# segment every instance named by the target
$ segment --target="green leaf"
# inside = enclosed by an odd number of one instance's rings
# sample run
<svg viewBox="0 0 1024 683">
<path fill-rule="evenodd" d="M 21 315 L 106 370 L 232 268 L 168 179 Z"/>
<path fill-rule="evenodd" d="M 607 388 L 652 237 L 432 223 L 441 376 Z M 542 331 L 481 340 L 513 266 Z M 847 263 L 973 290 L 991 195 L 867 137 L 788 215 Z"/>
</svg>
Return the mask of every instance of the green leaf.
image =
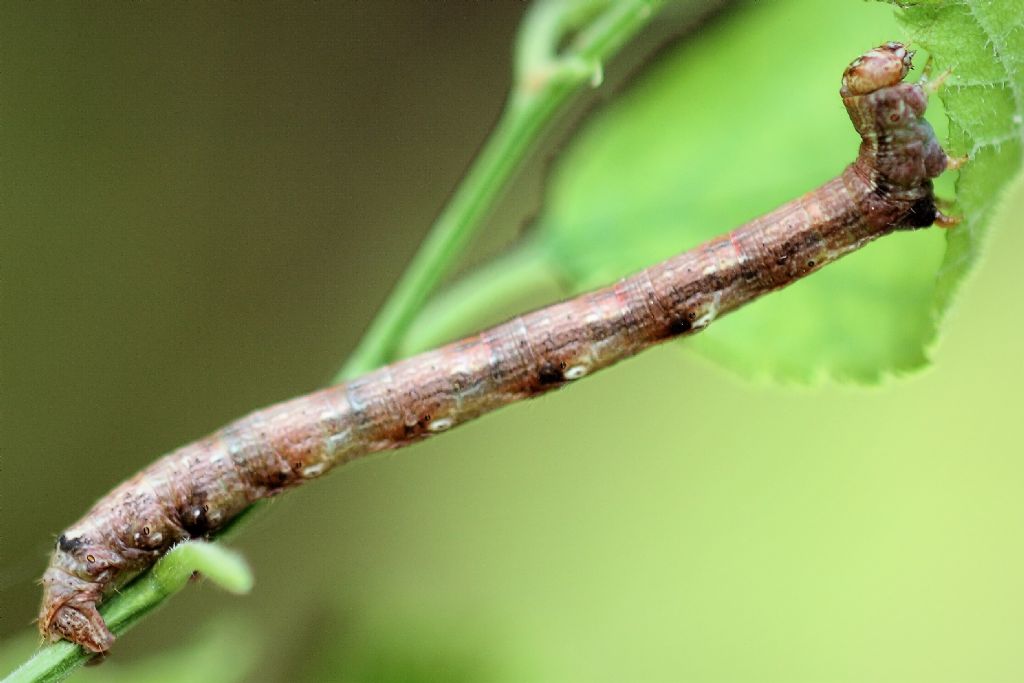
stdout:
<svg viewBox="0 0 1024 683">
<path fill-rule="evenodd" d="M 839 173 L 856 155 L 858 141 L 837 94 L 841 69 L 862 51 L 886 40 L 909 38 L 886 5 L 855 2 L 822 3 L 814 0 L 782 0 L 749 6 L 710 28 L 698 41 L 675 48 L 623 96 L 593 119 L 574 141 L 555 169 L 536 241 L 547 260 L 562 269 L 576 291 L 597 287 L 720 234 L 814 187 Z M 998 25 L 1001 35 L 967 29 L 963 4 L 942 3 L 904 9 L 902 19 L 915 43 L 934 51 L 939 69 L 957 55 L 957 84 L 945 93 L 954 123 L 952 152 L 973 149 L 973 163 L 962 172 L 958 187 L 966 223 L 951 232 L 928 230 L 890 236 L 798 283 L 721 320 L 685 344 L 743 374 L 804 381 L 823 376 L 865 381 L 923 366 L 950 293 L 974 259 L 982 223 L 1000 186 L 1020 167 L 1019 87 L 1022 33 L 1015 1 L 974 13 L 976 25 Z M 942 136 L 945 124 L 940 103 L 934 97 L 928 116 Z M 972 126 L 980 117 L 993 120 L 975 133 Z"/>
<path fill-rule="evenodd" d="M 968 154 L 970 161 L 960 172 L 957 184 L 957 201 L 964 218 L 964 223 L 948 233 L 948 245 L 938 277 L 934 302 L 936 318 L 944 313 L 963 278 L 976 262 L 994 210 L 1001 193 L 1020 170 L 1024 154 L 1024 0 L 1003 0 L 996 2 L 977 0 L 934 0 L 914 3 L 897 3 L 905 6 L 897 16 L 916 43 L 932 55 L 936 74 L 952 68 L 947 87 L 940 92 L 949 120 L 949 152 L 954 155 Z"/>
</svg>

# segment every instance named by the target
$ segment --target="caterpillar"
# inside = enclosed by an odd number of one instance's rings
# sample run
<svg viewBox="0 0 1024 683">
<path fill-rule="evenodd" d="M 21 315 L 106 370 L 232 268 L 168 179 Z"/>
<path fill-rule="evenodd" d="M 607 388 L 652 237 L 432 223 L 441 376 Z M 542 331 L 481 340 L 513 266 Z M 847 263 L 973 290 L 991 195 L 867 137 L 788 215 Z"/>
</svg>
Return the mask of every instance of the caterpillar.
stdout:
<svg viewBox="0 0 1024 683">
<path fill-rule="evenodd" d="M 334 467 L 370 453 L 403 447 L 508 404 L 547 393 L 664 341 L 703 330 L 717 318 L 769 292 L 784 287 L 890 232 L 954 222 L 937 210 L 931 179 L 956 165 L 943 150 L 924 116 L 929 91 L 920 84 L 904 82 L 914 55 L 901 43 L 889 42 L 858 57 L 844 70 L 840 95 L 862 141 L 856 159 L 836 179 L 731 232 L 599 290 L 532 312 L 460 341 L 393 364 L 345 383 L 259 410 L 161 458 L 99 500 L 85 516 L 60 535 L 42 580 L 43 600 L 38 623 L 44 638 L 68 639 L 98 654 L 108 651 L 115 639 L 97 609 L 104 597 L 148 567 L 179 541 L 211 536 L 252 503 L 317 478 Z"/>
</svg>

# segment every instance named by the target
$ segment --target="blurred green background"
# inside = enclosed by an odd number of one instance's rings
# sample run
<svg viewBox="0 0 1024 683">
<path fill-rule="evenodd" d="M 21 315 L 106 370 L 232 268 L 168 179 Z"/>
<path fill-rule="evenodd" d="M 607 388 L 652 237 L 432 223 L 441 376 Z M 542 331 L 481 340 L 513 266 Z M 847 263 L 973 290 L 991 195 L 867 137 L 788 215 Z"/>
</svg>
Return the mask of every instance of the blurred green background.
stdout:
<svg viewBox="0 0 1024 683">
<path fill-rule="evenodd" d="M 834 386 L 798 388 L 750 384 L 670 344 L 539 401 L 518 405 L 415 448 L 361 462 L 275 501 L 235 542 L 256 568 L 257 590 L 243 599 L 196 584 L 119 642 L 111 661 L 86 674 L 102 680 L 191 680 L 498 681 L 1015 681 L 1023 678 L 1024 556 L 1020 547 L 1024 471 L 1018 434 L 1024 317 L 1015 256 L 1024 250 L 1024 185 L 1008 194 L 981 266 L 966 286 L 928 371 L 869 389 Z M 323 385 L 351 349 L 489 130 L 508 86 L 512 36 L 525 5 L 517 2 L 141 5 L 6 4 L 2 9 L 4 178 L 1 492 L 0 496 L 0 661 L 5 671 L 33 648 L 39 577 L 54 537 L 103 493 L 156 456 L 255 408 Z M 813 3 L 778 41 L 798 53 L 803 35 L 843 43 L 850 57 L 881 40 L 901 37 L 886 7 L 855 2 L 864 25 L 837 20 L 832 3 Z M 546 165 L 564 130 L 511 189 L 469 262 L 478 262 L 515 238 L 539 205 Z M 623 91 L 623 74 L 658 58 L 659 28 L 614 67 L 602 99 Z M 759 8 L 750 2 L 717 12 L 688 37 L 696 40 Z M 752 126 L 736 135 L 765 136 L 752 109 Z M 809 188 L 783 187 L 771 205 Z"/>
</svg>

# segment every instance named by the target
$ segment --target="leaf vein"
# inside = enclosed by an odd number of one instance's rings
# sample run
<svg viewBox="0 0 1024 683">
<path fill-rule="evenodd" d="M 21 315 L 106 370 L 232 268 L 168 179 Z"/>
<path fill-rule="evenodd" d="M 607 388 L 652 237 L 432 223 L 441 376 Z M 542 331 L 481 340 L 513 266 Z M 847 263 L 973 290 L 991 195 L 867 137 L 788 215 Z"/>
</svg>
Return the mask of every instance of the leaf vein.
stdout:
<svg viewBox="0 0 1024 683">
<path fill-rule="evenodd" d="M 971 16 L 986 36 L 988 42 L 993 46 L 995 59 L 1006 75 L 1017 112 L 1024 111 L 1024 96 L 1021 92 L 1019 85 L 1012 77 L 1013 71 L 1008 61 L 1008 47 L 1002 35 L 998 33 L 976 9 L 977 3 L 972 0 L 963 0 L 963 4 L 967 7 Z M 1024 141 L 1024 136 L 1019 133 L 1017 137 Z"/>
</svg>

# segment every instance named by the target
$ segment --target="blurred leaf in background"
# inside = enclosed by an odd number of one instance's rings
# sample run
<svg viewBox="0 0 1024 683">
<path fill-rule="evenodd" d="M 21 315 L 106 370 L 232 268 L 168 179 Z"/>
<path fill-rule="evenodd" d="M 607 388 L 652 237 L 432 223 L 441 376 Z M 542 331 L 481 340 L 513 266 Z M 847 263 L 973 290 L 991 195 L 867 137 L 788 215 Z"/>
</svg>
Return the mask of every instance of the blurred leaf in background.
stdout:
<svg viewBox="0 0 1024 683">
<path fill-rule="evenodd" d="M 325 605 L 315 640 L 310 643 L 310 651 L 318 654 L 294 670 L 295 680 L 312 682 L 330 680 L 349 683 L 432 683 L 439 681 L 454 683 L 509 683 L 533 679 L 538 673 L 528 665 L 531 654 L 510 648 L 494 636 L 497 625 L 482 629 L 479 620 L 424 617 L 360 610 L 361 617 L 345 620 L 340 617 L 353 611 L 344 607 Z"/>
<path fill-rule="evenodd" d="M 116 683 L 179 683 L 187 681 L 214 681 L 226 683 L 254 680 L 260 658 L 260 638 L 257 630 L 240 619 L 214 619 L 197 626 L 185 641 L 130 660 L 115 657 L 103 662 L 102 666 L 83 669 L 74 674 L 74 681 Z M 6 672 L 13 669 L 39 645 L 39 639 L 33 635 L 6 642 L 0 650 L 0 669 Z"/>
</svg>

